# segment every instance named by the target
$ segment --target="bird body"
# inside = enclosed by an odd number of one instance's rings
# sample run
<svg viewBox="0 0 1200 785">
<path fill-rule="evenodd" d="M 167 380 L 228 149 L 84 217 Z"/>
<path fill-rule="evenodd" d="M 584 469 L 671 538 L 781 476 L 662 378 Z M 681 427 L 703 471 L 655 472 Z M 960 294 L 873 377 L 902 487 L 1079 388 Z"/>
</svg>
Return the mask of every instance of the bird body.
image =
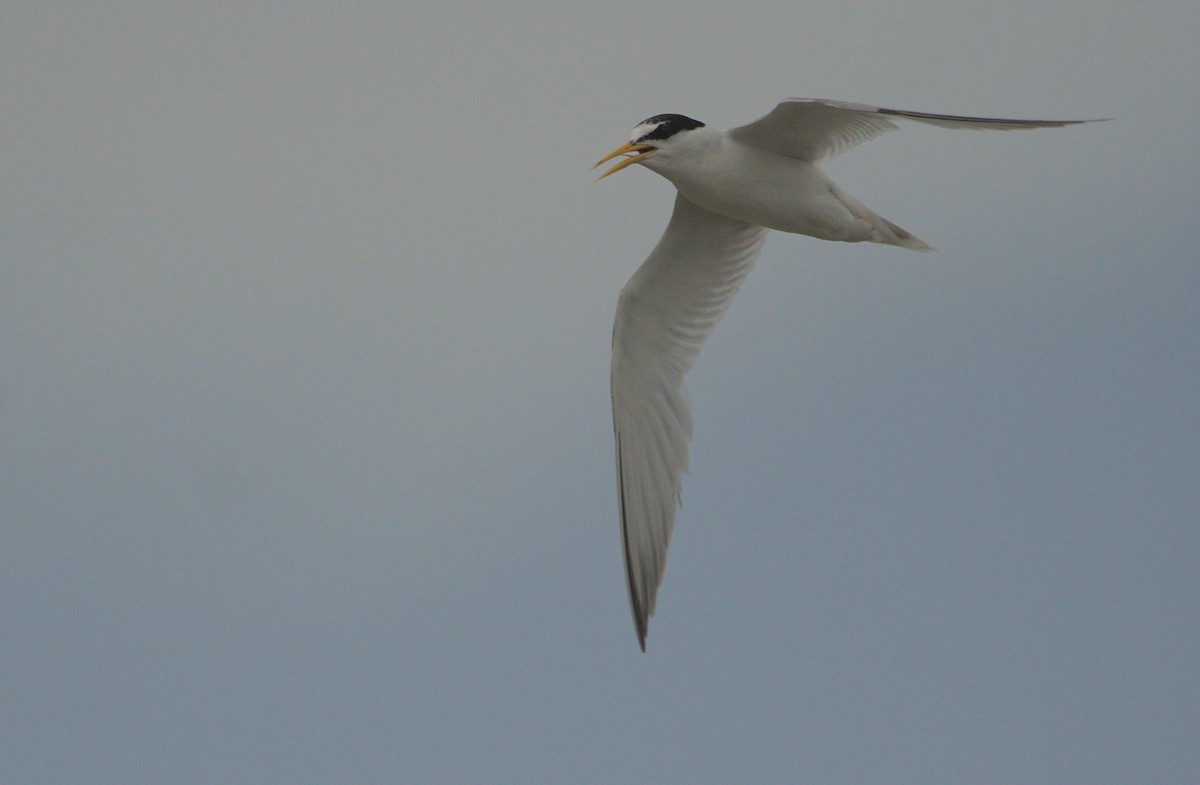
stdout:
<svg viewBox="0 0 1200 785">
<path fill-rule="evenodd" d="M 681 114 L 656 115 L 637 125 L 626 142 L 595 165 L 623 157 L 599 179 L 638 163 L 670 180 L 678 191 L 672 216 L 663 237 L 621 291 L 614 323 L 611 381 L 622 542 L 631 607 L 639 642 L 643 650 L 680 498 L 680 477 L 686 469 L 693 427 L 684 377 L 757 258 L 769 228 L 833 241 L 881 243 L 928 251 L 931 246 L 874 212 L 832 181 L 818 166 L 821 161 L 896 127 L 892 119 L 905 119 L 948 128 L 1014 130 L 1065 126 L 1089 121 L 1006 120 L 911 112 L 822 99 L 787 99 L 758 121 L 732 129 L 716 129 Z"/>
<path fill-rule="evenodd" d="M 887 243 L 928 251 L 928 246 L 879 216 L 837 185 L 815 163 L 738 142 L 728 130 L 705 127 L 690 131 L 680 142 L 681 150 L 663 150 L 645 160 L 643 165 L 670 180 L 682 196 L 713 213 L 783 232 L 802 234 L 830 241 Z"/>
</svg>

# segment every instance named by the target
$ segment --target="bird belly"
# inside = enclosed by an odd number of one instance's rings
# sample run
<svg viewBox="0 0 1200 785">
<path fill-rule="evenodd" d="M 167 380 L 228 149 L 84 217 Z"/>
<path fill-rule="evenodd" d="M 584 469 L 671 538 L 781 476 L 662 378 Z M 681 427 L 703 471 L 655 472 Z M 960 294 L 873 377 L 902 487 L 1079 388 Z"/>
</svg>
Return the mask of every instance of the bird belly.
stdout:
<svg viewBox="0 0 1200 785">
<path fill-rule="evenodd" d="M 734 155 L 723 156 L 722 164 L 703 168 L 685 179 L 676 180 L 675 185 L 685 197 L 708 210 L 728 217 L 780 231 L 807 235 L 827 240 L 855 242 L 872 240 L 871 212 L 850 197 L 848 205 L 844 192 L 814 164 L 752 148 L 745 148 Z"/>
</svg>

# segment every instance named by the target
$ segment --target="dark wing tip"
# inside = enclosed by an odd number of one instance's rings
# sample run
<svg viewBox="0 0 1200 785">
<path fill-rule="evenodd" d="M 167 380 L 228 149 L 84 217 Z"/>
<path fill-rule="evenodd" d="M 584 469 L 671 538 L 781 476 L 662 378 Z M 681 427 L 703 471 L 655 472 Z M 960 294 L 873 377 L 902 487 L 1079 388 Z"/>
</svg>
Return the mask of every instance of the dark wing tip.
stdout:
<svg viewBox="0 0 1200 785">
<path fill-rule="evenodd" d="M 1013 128 L 1048 128 L 1107 121 L 1113 118 L 1099 118 L 1076 120 L 1011 119 L 1007 118 L 974 117 L 891 109 L 880 107 L 876 111 L 880 114 L 935 123 L 954 123 L 986 125 Z"/>
<path fill-rule="evenodd" d="M 629 544 L 628 529 L 628 518 L 625 501 L 625 482 L 620 435 L 618 430 L 616 437 L 617 470 L 621 525 L 622 529 L 622 545 L 624 553 L 627 584 L 632 614 L 641 651 L 646 652 L 646 640 L 648 629 L 648 614 L 641 602 L 633 574 L 634 564 Z"/>
</svg>

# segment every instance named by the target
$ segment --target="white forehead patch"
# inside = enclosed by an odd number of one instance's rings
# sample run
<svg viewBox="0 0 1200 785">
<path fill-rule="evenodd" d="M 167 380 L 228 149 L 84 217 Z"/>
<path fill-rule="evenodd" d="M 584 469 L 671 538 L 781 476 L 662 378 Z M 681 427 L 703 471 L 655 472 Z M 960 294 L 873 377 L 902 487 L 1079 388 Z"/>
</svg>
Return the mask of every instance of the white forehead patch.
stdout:
<svg viewBox="0 0 1200 785">
<path fill-rule="evenodd" d="M 635 127 L 631 132 L 629 141 L 634 142 L 655 130 L 666 121 L 655 121 L 653 122 L 644 122 Z"/>
</svg>

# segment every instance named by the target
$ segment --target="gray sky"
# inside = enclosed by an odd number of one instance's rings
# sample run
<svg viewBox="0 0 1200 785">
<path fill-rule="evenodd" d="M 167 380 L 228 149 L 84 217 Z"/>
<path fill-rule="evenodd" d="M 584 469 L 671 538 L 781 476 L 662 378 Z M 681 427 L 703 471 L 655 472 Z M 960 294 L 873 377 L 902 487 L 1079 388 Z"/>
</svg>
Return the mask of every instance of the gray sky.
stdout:
<svg viewBox="0 0 1200 785">
<path fill-rule="evenodd" d="M 0 780 L 16 783 L 741 782 L 870 783 L 1184 783 L 1200 779 L 1200 574 L 1200 271 L 1197 13 L 1192 3 L 991 2 L 655 4 L 542 4 L 492 10 L 413 2 L 385 5 L 8 3 L 0 14 L 0 408 Z M 671 208 L 671 185 L 639 168 L 594 185 L 589 166 L 650 114 L 678 111 L 720 126 L 749 122 L 789 95 L 831 97 L 926 111 L 1025 117 L 1117 117 L 1103 125 L 1021 134 L 955 132 L 909 125 L 830 163 L 829 172 L 864 202 L 939 248 L 934 255 L 776 235 L 689 379 L 698 424 L 690 476 L 646 655 L 636 647 L 620 559 L 607 380 L 611 321 L 618 290 L 657 240 Z"/>
</svg>

